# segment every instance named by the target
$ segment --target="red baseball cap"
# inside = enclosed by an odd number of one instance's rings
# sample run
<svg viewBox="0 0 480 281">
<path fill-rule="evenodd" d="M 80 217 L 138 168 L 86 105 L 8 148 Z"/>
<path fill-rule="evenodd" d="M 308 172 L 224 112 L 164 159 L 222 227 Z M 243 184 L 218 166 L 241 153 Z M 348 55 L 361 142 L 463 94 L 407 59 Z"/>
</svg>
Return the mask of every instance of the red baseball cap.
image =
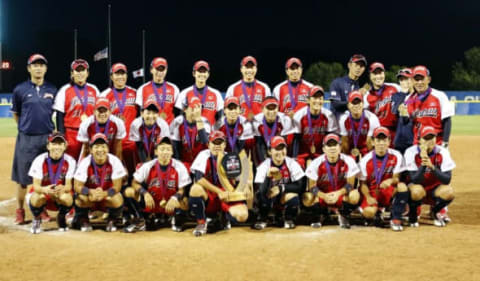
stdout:
<svg viewBox="0 0 480 281">
<path fill-rule="evenodd" d="M 276 105 L 278 107 L 279 104 L 277 99 L 273 97 L 267 97 L 263 100 L 262 104 L 262 108 L 272 104 Z"/>
<path fill-rule="evenodd" d="M 98 100 L 97 98 L 95 105 L 95 109 L 98 109 L 103 107 L 107 109 L 109 109 L 110 105 L 110 103 L 108 99 L 104 98 L 99 98 Z"/>
<path fill-rule="evenodd" d="M 39 54 L 34 54 L 30 56 L 27 61 L 27 65 L 29 65 L 37 61 L 42 61 L 44 64 L 48 64 L 48 62 L 47 60 L 43 55 Z"/>
<path fill-rule="evenodd" d="M 196 62 L 195 63 L 193 67 L 193 70 L 196 71 L 200 69 L 202 67 L 206 68 L 208 72 L 209 70 L 210 72 L 210 68 L 208 62 L 201 60 L 200 60 Z"/>
<path fill-rule="evenodd" d="M 78 59 L 74 60 L 71 64 L 71 70 L 75 70 L 79 67 L 82 66 L 86 69 L 88 70 L 89 69 L 89 65 L 87 61 L 83 59 Z"/>
<path fill-rule="evenodd" d="M 231 104 L 236 104 L 234 105 L 240 106 L 240 103 L 238 97 L 231 96 L 226 99 L 225 100 L 224 106 L 227 107 Z"/>
<path fill-rule="evenodd" d="M 156 68 L 161 67 L 159 66 L 164 66 L 166 69 L 168 66 L 168 64 L 166 59 L 162 57 L 157 57 L 153 59 L 151 63 L 151 67 Z"/>
<path fill-rule="evenodd" d="M 127 72 L 127 66 L 122 63 L 117 63 L 113 65 L 112 65 L 111 69 L 111 73 L 115 73 L 121 70 L 122 70 L 126 72 Z"/>
<path fill-rule="evenodd" d="M 314 94 L 321 93 L 323 97 L 324 95 L 324 90 L 321 86 L 315 85 L 310 89 L 309 95 L 310 97 L 316 95 Z"/>
<path fill-rule="evenodd" d="M 396 76 L 397 76 L 397 78 L 401 77 L 401 76 L 409 78 L 412 77 L 412 70 L 409 68 L 404 68 L 400 70 L 399 70 Z"/>
<path fill-rule="evenodd" d="M 209 142 L 212 142 L 218 139 L 222 139 L 224 142 L 226 139 L 225 135 L 222 131 L 216 130 L 217 131 L 213 131 L 210 135 L 209 138 Z"/>
<path fill-rule="evenodd" d="M 171 144 L 171 139 L 167 136 L 159 136 L 156 138 L 155 145 L 156 146 L 157 146 L 162 143 L 166 143 Z"/>
<path fill-rule="evenodd" d="M 350 62 L 364 62 L 366 66 L 367 65 L 367 61 L 365 57 L 361 54 L 356 54 L 352 55 L 349 61 Z"/>
<path fill-rule="evenodd" d="M 300 67 L 302 67 L 302 63 L 301 60 L 295 57 L 291 57 L 293 58 L 288 59 L 285 66 L 286 69 L 291 68 L 291 67 L 293 64 L 297 64 Z"/>
<path fill-rule="evenodd" d="M 159 111 L 159 107 L 156 101 L 154 100 L 148 100 L 145 104 L 143 108 L 144 109 L 146 109 L 152 106 L 155 107 L 156 110 Z"/>
<path fill-rule="evenodd" d="M 104 143 L 108 144 L 108 140 L 106 136 L 102 133 L 95 133 L 97 134 L 93 135 L 90 141 L 90 145 L 92 145 L 99 140 L 103 141 Z"/>
<path fill-rule="evenodd" d="M 387 137 L 391 137 L 390 132 L 386 127 L 380 126 L 381 127 L 377 127 L 373 132 L 373 137 L 376 138 L 380 135 L 382 134 L 386 136 Z"/>
<path fill-rule="evenodd" d="M 385 68 L 383 64 L 379 62 L 375 62 L 370 65 L 369 70 L 370 72 L 374 72 L 375 70 L 380 69 L 384 71 L 385 71 Z"/>
<path fill-rule="evenodd" d="M 270 147 L 275 149 L 276 148 L 281 145 L 283 144 L 283 145 L 287 146 L 286 142 L 284 138 L 280 136 L 276 136 L 274 137 L 273 137 L 270 143 Z"/>
<path fill-rule="evenodd" d="M 416 65 L 413 69 L 412 77 L 417 76 L 415 75 L 420 75 L 424 77 L 430 76 L 430 72 L 429 71 L 425 66 L 421 65 L 417 66 Z"/>
<path fill-rule="evenodd" d="M 194 108 L 198 105 L 200 105 L 201 107 L 202 104 L 199 98 L 195 96 L 193 96 L 188 99 L 188 107 L 193 108 Z"/>
<path fill-rule="evenodd" d="M 257 66 L 257 60 L 252 56 L 247 56 L 243 58 L 241 62 L 241 66 L 246 66 L 249 62 L 253 63 L 253 65 Z"/>
<path fill-rule="evenodd" d="M 62 142 L 67 142 L 65 136 L 60 132 L 55 132 L 51 133 L 48 137 L 48 142 L 52 142 L 56 139 L 60 139 L 64 141 Z"/>
<path fill-rule="evenodd" d="M 434 128 L 431 126 L 425 126 L 421 129 L 420 133 L 420 137 L 423 138 L 427 136 L 428 135 L 432 135 L 437 136 L 437 132 L 436 132 L 435 128 Z"/>
<path fill-rule="evenodd" d="M 349 93 L 348 98 L 348 102 L 350 103 L 354 101 L 356 99 L 361 99 L 359 100 L 363 101 L 363 95 L 358 91 L 353 91 Z"/>
<path fill-rule="evenodd" d="M 326 135 L 323 140 L 323 144 L 326 145 L 330 140 L 334 140 L 336 143 L 340 143 L 340 139 L 339 136 L 333 133 L 329 133 L 331 134 Z"/>
</svg>

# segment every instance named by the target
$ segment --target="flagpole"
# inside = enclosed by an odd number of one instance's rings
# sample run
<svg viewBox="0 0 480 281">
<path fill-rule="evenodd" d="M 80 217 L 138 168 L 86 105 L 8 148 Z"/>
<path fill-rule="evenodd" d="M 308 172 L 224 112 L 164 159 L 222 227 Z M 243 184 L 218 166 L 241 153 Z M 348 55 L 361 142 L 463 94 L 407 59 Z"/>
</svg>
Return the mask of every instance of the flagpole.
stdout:
<svg viewBox="0 0 480 281">
<path fill-rule="evenodd" d="M 77 39 L 78 33 L 77 29 L 74 29 L 74 59 L 75 61 L 78 57 L 77 46 Z"/>
<path fill-rule="evenodd" d="M 143 78 L 143 85 L 145 82 L 145 76 L 146 72 L 145 65 L 145 49 L 146 51 L 145 42 L 145 30 L 142 30 L 142 68 L 144 73 Z"/>
<path fill-rule="evenodd" d="M 108 46 L 107 50 L 108 50 L 107 69 L 107 81 L 109 81 L 108 85 L 110 85 L 110 72 L 112 60 L 111 55 L 112 51 L 111 50 L 111 6 L 109 3 L 108 8 Z"/>
</svg>

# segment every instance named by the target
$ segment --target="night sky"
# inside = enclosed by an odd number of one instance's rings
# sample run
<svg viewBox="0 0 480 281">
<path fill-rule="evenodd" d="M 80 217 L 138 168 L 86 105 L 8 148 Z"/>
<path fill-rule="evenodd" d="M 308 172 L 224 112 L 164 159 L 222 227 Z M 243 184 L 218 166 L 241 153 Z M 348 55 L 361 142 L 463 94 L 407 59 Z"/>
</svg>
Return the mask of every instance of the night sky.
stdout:
<svg viewBox="0 0 480 281">
<path fill-rule="evenodd" d="M 73 29 L 78 28 L 78 57 L 87 59 L 92 67 L 89 82 L 96 84 L 102 90 L 107 86 L 106 61 L 93 62 L 93 55 L 106 46 L 107 26 L 107 4 L 112 3 L 112 62 L 125 62 L 130 71 L 141 68 L 141 30 L 146 29 L 146 67 L 154 56 L 162 56 L 168 59 L 169 67 L 168 80 L 177 84 L 181 89 L 194 83 L 191 74 L 193 62 L 202 58 L 210 62 L 211 70 L 209 85 L 222 91 L 226 90 L 227 86 L 240 78 L 239 65 L 241 58 L 246 55 L 254 55 L 260 64 L 257 78 L 266 82 L 272 87 L 284 79 L 284 63 L 290 56 L 298 56 L 304 63 L 304 68 L 317 61 L 346 63 L 352 53 L 363 53 L 369 62 L 380 61 L 388 67 L 393 64 L 408 65 L 423 64 L 430 68 L 433 80 L 432 85 L 437 88 L 448 89 L 452 64 L 462 59 L 464 51 L 474 46 L 480 46 L 480 1 L 349 1 L 341 0 L 325 2 L 321 1 L 193 1 L 49 1 L 1 0 L 1 36 L 4 59 L 14 62 L 15 70 L 3 75 L 4 92 L 10 92 L 13 86 L 27 78 L 25 66 L 29 55 L 36 52 L 44 54 L 49 61 L 47 79 L 59 87 L 69 80 L 69 66 L 73 58 Z M 129 84 L 137 88 L 142 80 L 130 77 Z"/>
</svg>

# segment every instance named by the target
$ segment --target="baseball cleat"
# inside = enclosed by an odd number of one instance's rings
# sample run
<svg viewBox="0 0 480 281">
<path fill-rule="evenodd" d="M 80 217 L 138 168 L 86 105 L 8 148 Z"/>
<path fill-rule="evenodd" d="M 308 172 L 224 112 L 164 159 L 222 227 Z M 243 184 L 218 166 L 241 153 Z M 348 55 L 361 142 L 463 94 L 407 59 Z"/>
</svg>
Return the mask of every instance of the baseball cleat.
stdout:
<svg viewBox="0 0 480 281">
<path fill-rule="evenodd" d="M 413 222 L 409 224 L 410 227 L 417 228 L 419 227 L 419 223 L 417 222 Z"/>
<path fill-rule="evenodd" d="M 21 209 L 16 209 L 16 218 L 14 222 L 15 224 L 20 225 L 25 223 L 25 211 L 22 207 Z"/>
<path fill-rule="evenodd" d="M 266 228 L 267 224 L 267 222 L 261 221 L 257 222 L 254 225 L 254 229 L 258 230 L 262 230 Z"/>
<path fill-rule="evenodd" d="M 45 209 L 40 215 L 42 221 L 44 222 L 48 222 L 52 220 L 47 211 Z"/>
<path fill-rule="evenodd" d="M 108 220 L 107 222 L 106 229 L 104 229 L 108 232 L 113 232 L 117 231 L 117 226 L 116 228 L 114 220 Z"/>
<path fill-rule="evenodd" d="M 65 215 L 62 215 L 58 214 L 56 219 L 58 228 L 59 231 L 63 232 L 68 231 L 68 229 Z"/>
<path fill-rule="evenodd" d="M 443 208 L 440 212 L 440 213 L 443 217 L 443 221 L 447 224 L 451 222 L 451 219 L 448 214 L 448 207 Z"/>
<path fill-rule="evenodd" d="M 284 228 L 287 229 L 294 229 L 295 227 L 295 223 L 291 220 L 285 220 L 284 224 Z"/>
<path fill-rule="evenodd" d="M 322 223 L 320 222 L 314 222 L 309 225 L 313 228 L 320 228 L 322 227 Z"/>
<path fill-rule="evenodd" d="M 171 222 L 171 229 L 175 232 L 182 232 L 183 230 L 183 229 L 182 225 L 178 225 L 177 226 L 175 217 L 172 217 Z"/>
<path fill-rule="evenodd" d="M 339 213 L 338 216 L 338 222 L 340 227 L 345 229 L 349 229 L 351 228 L 349 220 L 346 216 L 344 216 Z"/>
<path fill-rule="evenodd" d="M 208 222 L 204 222 L 206 223 L 201 223 L 197 224 L 197 225 L 193 231 L 194 236 L 198 237 L 201 236 L 205 235 L 207 232 L 207 230 Z"/>
<path fill-rule="evenodd" d="M 31 230 L 30 230 L 32 234 L 38 234 L 42 232 L 41 223 L 42 221 L 40 217 L 36 218 L 34 218 L 32 222 Z"/>
<path fill-rule="evenodd" d="M 433 215 L 433 221 L 435 226 L 440 227 L 445 227 L 446 225 L 446 223 L 445 223 L 443 215 L 442 216 L 441 212 L 439 212 Z"/>
<path fill-rule="evenodd" d="M 392 219 L 390 222 L 390 226 L 393 231 L 401 231 L 403 230 L 402 223 L 400 220 L 396 219 Z"/>
<path fill-rule="evenodd" d="M 91 232 L 93 229 L 91 225 L 88 220 L 84 220 L 82 224 L 81 225 L 80 230 L 83 232 Z"/>
</svg>

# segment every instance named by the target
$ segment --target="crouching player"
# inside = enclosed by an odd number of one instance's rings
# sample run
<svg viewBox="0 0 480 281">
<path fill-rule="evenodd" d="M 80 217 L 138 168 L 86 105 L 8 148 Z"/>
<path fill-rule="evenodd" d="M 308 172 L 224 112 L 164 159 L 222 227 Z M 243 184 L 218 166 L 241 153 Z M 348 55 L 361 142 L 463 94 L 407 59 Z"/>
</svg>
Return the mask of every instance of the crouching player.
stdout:
<svg viewBox="0 0 480 281">
<path fill-rule="evenodd" d="M 88 215 L 89 211 L 103 210 L 108 209 L 108 218 L 106 228 L 107 232 L 116 231 L 115 221 L 121 216 L 123 205 L 123 199 L 120 192 L 123 178 L 127 175 L 126 171 L 120 160 L 115 156 L 109 153 L 108 139 L 104 134 L 98 133 L 90 139 L 90 155 L 83 159 L 79 164 L 74 176 L 75 204 L 75 216 L 72 222 L 72 227 L 87 232 L 92 230 Z"/>
<path fill-rule="evenodd" d="M 373 131 L 373 140 L 374 150 L 368 153 L 361 160 L 359 164 L 361 173 L 358 175 L 361 182 L 360 190 L 363 196 L 362 198 L 361 209 L 363 216 L 367 219 L 375 219 L 375 224 L 381 226 L 383 217 L 379 208 L 391 208 L 391 216 L 390 225 L 392 230 L 397 231 L 403 230 L 401 222 L 401 218 L 408 200 L 408 190 L 406 185 L 400 181 L 400 173 L 404 171 L 403 160 L 401 153 L 393 149 L 389 149 L 391 139 L 389 130 L 385 127 L 379 127 Z"/>
<path fill-rule="evenodd" d="M 297 216 L 300 203 L 299 196 L 304 190 L 305 183 L 304 172 L 300 165 L 293 158 L 287 157 L 287 145 L 285 139 L 279 135 L 272 138 L 270 149 L 271 156 L 261 163 L 257 170 L 255 179 L 255 183 L 259 186 L 257 194 L 259 212 L 257 221 L 254 225 L 254 229 L 261 230 L 267 226 L 267 216 L 273 207 L 276 211 L 275 218 L 278 225 L 283 221 L 284 228 L 289 229 L 295 228 L 295 220 Z"/>
<path fill-rule="evenodd" d="M 186 218 L 184 213 L 188 208 L 188 202 L 185 196 L 184 188 L 192 182 L 188 171 L 181 161 L 172 158 L 173 154 L 173 149 L 171 141 L 169 137 L 159 137 L 154 146 L 156 158 L 145 163 L 135 172 L 132 187 L 128 187 L 124 192 L 127 201 L 131 198 L 135 200 L 134 206 L 139 207 L 143 215 L 139 220 L 125 229 L 126 232 L 133 232 L 136 230 L 143 230 L 145 224 L 147 230 L 156 230 L 156 219 L 160 219 L 159 215 L 165 215 L 172 216 L 171 223 L 172 230 L 178 232 L 182 231 L 183 223 L 181 218 Z"/>
<path fill-rule="evenodd" d="M 33 186 L 26 198 L 33 215 L 34 216 L 31 229 L 32 234 L 37 234 L 41 232 L 41 214 L 45 209 L 54 211 L 58 211 L 57 220 L 59 231 L 64 231 L 68 230 L 65 216 L 71 208 L 73 203 L 72 190 L 72 179 L 74 174 L 76 163 L 74 159 L 65 153 L 67 146 L 66 138 L 60 133 L 53 133 L 48 138 L 47 148 L 48 152 L 42 154 L 36 157 L 31 166 L 28 174 L 33 178 Z"/>
<path fill-rule="evenodd" d="M 197 221 L 197 225 L 193 232 L 194 236 L 200 236 L 207 233 L 208 222 L 206 218 L 207 215 L 211 216 L 222 212 L 221 217 L 225 216 L 228 220 L 223 227 L 226 229 L 230 228 L 230 222 L 245 222 L 248 218 L 248 209 L 245 201 L 238 201 L 230 202 L 229 198 L 230 192 L 221 184 L 217 163 L 218 156 L 225 153 L 226 143 L 225 133 L 218 131 L 213 131 L 209 138 L 208 149 L 201 151 L 195 159 L 191 167 L 191 171 L 194 175 L 195 181 L 191 188 L 189 196 L 189 208 L 194 215 Z"/>
<path fill-rule="evenodd" d="M 323 141 L 323 154 L 312 161 L 306 170 L 306 175 L 309 179 L 308 192 L 305 192 L 302 199 L 303 203 L 306 207 L 312 207 L 313 215 L 313 220 L 311 224 L 312 228 L 318 228 L 322 226 L 322 219 L 328 215 L 328 207 L 337 210 L 339 225 L 343 228 L 350 228 L 349 214 L 356 208 L 360 198 L 358 190 L 354 188 L 355 177 L 359 173 L 359 169 L 353 158 L 347 155 L 341 153 L 340 140 L 336 134 L 328 134 Z"/>
<path fill-rule="evenodd" d="M 419 227 L 418 220 L 417 207 L 421 206 L 422 200 L 426 203 L 433 205 L 431 213 L 435 226 L 444 227 L 449 220 L 445 217 L 447 216 L 441 210 L 451 203 L 454 198 L 454 191 L 450 184 L 452 174 L 451 172 L 456 166 L 450 155 L 450 152 L 445 148 L 436 144 L 436 140 L 437 134 L 434 128 L 430 126 L 425 126 L 420 131 L 420 136 L 419 145 L 415 145 L 407 149 L 405 153 L 405 160 L 411 183 L 409 186 L 410 195 L 409 208 L 409 222 L 411 227 Z"/>
</svg>

